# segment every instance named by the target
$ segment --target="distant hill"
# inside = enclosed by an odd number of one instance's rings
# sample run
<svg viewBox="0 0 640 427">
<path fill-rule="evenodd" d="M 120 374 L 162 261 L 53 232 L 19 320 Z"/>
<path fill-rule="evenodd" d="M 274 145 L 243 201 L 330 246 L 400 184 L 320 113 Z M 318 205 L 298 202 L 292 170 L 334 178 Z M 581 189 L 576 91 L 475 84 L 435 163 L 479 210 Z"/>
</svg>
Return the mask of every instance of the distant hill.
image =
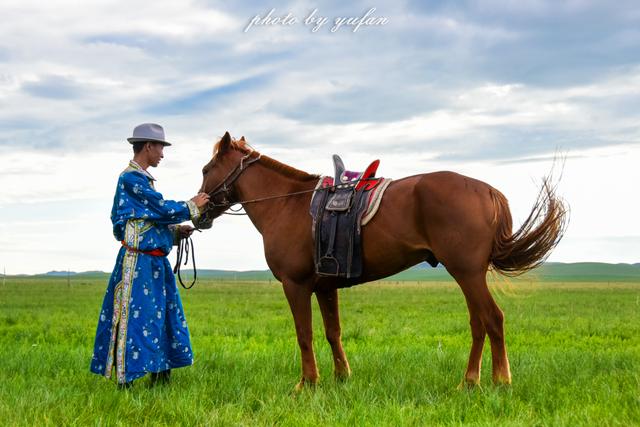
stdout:
<svg viewBox="0 0 640 427">
<path fill-rule="evenodd" d="M 243 280 L 254 281 L 275 279 L 270 270 L 233 271 L 232 270 L 197 269 L 198 278 L 229 280 Z M 46 273 L 30 276 L 33 277 L 51 277 L 64 278 L 68 276 L 75 278 L 108 278 L 111 273 L 99 271 L 73 272 L 60 271 L 51 271 Z M 192 277 L 192 270 L 186 269 L 182 271 L 182 277 Z M 23 277 L 29 275 L 18 275 Z"/>
<path fill-rule="evenodd" d="M 61 271 L 52 271 L 42 274 L 32 275 L 35 277 L 54 277 L 63 278 L 68 276 L 78 278 L 97 278 L 105 276 L 107 277 L 111 274 L 109 273 L 98 271 L 75 272 Z"/>
<path fill-rule="evenodd" d="M 640 263 L 630 264 L 614 264 L 590 262 L 576 263 L 563 263 L 549 262 L 516 280 L 561 281 L 573 282 L 584 281 L 611 282 L 640 282 Z M 448 281 L 453 279 L 442 265 L 433 268 L 424 262 L 407 270 L 386 279 L 393 281 Z M 197 276 L 202 279 L 215 280 L 264 281 L 275 279 L 270 270 L 235 271 L 231 270 L 200 269 Z M 108 278 L 110 273 L 97 271 L 76 272 L 56 271 L 51 271 L 44 274 L 35 275 L 30 277 L 52 277 L 63 278 L 69 276 L 75 278 Z M 192 277 L 188 269 L 183 272 L 183 277 Z M 23 277 L 28 275 L 18 275 Z"/>
<path fill-rule="evenodd" d="M 550 263 L 545 264 L 538 269 L 533 271 L 528 275 L 541 278 L 539 280 L 560 281 L 640 281 L 640 263 L 632 264 L 613 264 L 592 262 L 574 263 Z"/>
<path fill-rule="evenodd" d="M 235 271 L 231 270 L 198 270 L 198 277 L 211 279 L 230 280 L 247 280 L 251 281 L 260 280 L 276 280 L 270 270 Z M 186 273 L 190 275 L 190 272 Z"/>
<path fill-rule="evenodd" d="M 58 271 L 51 271 L 44 274 L 40 274 L 35 276 L 41 276 L 62 277 L 66 277 L 67 275 L 74 276 L 97 276 L 109 274 L 101 271 L 89 271 L 77 273 L 78 272 Z"/>
<path fill-rule="evenodd" d="M 549 262 L 534 270 L 514 280 L 563 281 L 573 282 L 586 281 L 609 282 L 640 282 L 640 264 L 614 264 L 590 262 L 576 263 L 565 263 Z M 452 280 L 446 269 L 440 265 L 436 268 L 431 268 L 428 264 L 424 263 L 391 277 L 390 280 L 433 281 L 441 281 Z"/>
</svg>

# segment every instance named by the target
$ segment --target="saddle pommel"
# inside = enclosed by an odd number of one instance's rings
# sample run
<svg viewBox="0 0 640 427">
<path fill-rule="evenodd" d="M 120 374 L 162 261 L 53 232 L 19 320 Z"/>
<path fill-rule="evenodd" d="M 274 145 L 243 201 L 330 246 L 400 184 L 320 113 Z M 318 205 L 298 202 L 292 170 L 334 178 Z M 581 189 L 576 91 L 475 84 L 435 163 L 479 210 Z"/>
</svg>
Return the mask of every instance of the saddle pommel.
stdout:
<svg viewBox="0 0 640 427">
<path fill-rule="evenodd" d="M 365 180 L 374 178 L 378 168 L 380 161 L 378 160 L 373 161 L 365 170 L 364 172 L 358 172 L 346 170 L 343 162 L 339 155 L 335 154 L 332 156 L 334 165 L 334 184 L 336 185 L 352 183 L 357 183 L 356 190 L 362 188 L 367 184 Z"/>
</svg>

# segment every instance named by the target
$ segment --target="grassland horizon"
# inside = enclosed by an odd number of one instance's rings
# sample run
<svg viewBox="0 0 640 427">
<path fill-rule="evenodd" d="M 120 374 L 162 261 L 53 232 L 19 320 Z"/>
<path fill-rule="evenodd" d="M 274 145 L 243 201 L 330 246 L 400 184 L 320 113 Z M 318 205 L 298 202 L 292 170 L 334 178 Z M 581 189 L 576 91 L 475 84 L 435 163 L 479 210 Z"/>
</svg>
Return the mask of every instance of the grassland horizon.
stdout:
<svg viewBox="0 0 640 427">
<path fill-rule="evenodd" d="M 574 282 L 640 282 L 640 264 L 591 262 L 577 262 L 571 263 L 548 262 L 522 276 L 513 280 L 530 282 L 534 281 L 559 282 L 569 281 Z M 242 271 L 199 268 L 197 274 L 202 279 L 225 281 L 276 281 L 270 270 L 250 270 Z M 452 279 L 444 267 L 440 265 L 436 268 L 430 267 L 427 263 L 422 263 L 382 280 L 393 281 L 447 281 Z M 55 270 L 44 273 L 32 274 L 19 274 L 3 275 L 3 278 L 22 277 L 69 277 L 98 279 L 107 277 L 110 273 L 102 271 L 88 271 Z M 490 274 L 489 280 L 499 280 L 500 274 Z"/>
</svg>

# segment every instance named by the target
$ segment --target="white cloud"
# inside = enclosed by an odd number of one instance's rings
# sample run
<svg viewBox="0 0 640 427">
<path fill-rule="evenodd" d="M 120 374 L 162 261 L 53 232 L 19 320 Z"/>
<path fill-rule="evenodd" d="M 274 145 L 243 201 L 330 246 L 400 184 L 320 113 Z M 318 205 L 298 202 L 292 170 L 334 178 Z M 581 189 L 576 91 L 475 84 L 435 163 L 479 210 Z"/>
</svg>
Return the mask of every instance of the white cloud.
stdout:
<svg viewBox="0 0 640 427">
<path fill-rule="evenodd" d="M 584 64 L 549 60 L 571 54 L 576 45 L 555 33 L 541 34 L 540 19 L 556 11 L 555 20 L 576 26 L 571 10 L 579 8 L 587 24 L 605 12 L 598 6 L 573 2 L 560 8 L 547 2 L 475 2 L 465 10 L 443 8 L 433 12 L 402 1 L 377 5 L 378 13 L 391 19 L 388 26 L 357 32 L 311 32 L 309 28 L 255 28 L 246 34 L 241 31 L 253 15 L 265 12 L 260 5 L 218 5 L 212 8 L 198 1 L 176 3 L 164 0 L 159 3 L 98 1 L 82 7 L 71 1 L 45 3 L 9 1 L 0 5 L 0 122 L 0 242 L 20 240 L 18 255 L 1 252 L 1 261 L 31 272 L 68 266 L 74 269 L 110 269 L 114 253 L 108 216 L 115 179 L 129 158 L 130 149 L 125 139 L 135 124 L 147 121 L 161 122 L 173 144 L 158 171 L 159 188 L 168 198 L 189 199 L 200 185 L 200 170 L 210 154 L 213 143 L 228 129 L 235 136 L 243 135 L 263 153 L 311 172 L 331 173 L 330 154 L 339 151 L 353 168 L 364 167 L 373 157 L 382 159 L 381 173 L 395 177 L 447 168 L 485 180 L 503 191 L 511 201 L 516 223 L 525 217 L 537 191 L 537 180 L 551 167 L 548 159 L 556 150 L 569 155 L 560 191 L 572 205 L 572 223 L 553 260 L 640 259 L 620 237 L 640 235 L 635 220 L 638 210 L 631 183 L 638 182 L 640 128 L 636 117 L 640 87 L 640 64 L 627 53 L 637 36 L 633 12 L 614 11 L 614 25 L 598 30 L 611 36 L 599 39 L 595 55 L 583 57 Z M 264 268 L 260 238 L 246 219 L 224 218 L 197 240 L 208 255 L 202 266 L 221 268 Z M 367 5 L 336 3 L 318 6 L 326 16 L 357 14 Z M 315 4 L 301 1 L 275 5 L 279 12 L 290 10 L 302 16 Z M 84 258 L 72 236 L 81 229 L 80 243 L 94 255 Z M 19 254 L 40 250 L 37 264 Z M 578 249 L 608 241 L 593 253 Z M 542 84 L 536 78 L 542 72 L 552 84 Z M 32 211 L 48 213 L 50 217 L 33 217 Z M 516 26 L 504 16 L 518 18 Z M 491 10 L 500 16 L 489 20 Z"/>
<path fill-rule="evenodd" d="M 197 38 L 203 39 L 236 30 L 240 24 L 235 18 L 219 10 L 202 7 L 201 3 L 189 1 L 177 3 L 167 0 L 161 0 L 151 3 L 140 0 L 135 0 L 119 4 L 106 0 L 90 2 L 90 9 L 79 7 L 75 0 L 42 3 L 34 1 L 3 2 L 2 10 L 4 18 L 3 32 L 11 41 L 23 44 L 33 44 L 34 40 L 42 42 L 41 36 L 47 36 L 47 40 L 89 36 L 106 32 L 113 34 L 151 36 L 161 39 L 192 41 Z M 29 32 L 31 37 L 20 38 Z"/>
<path fill-rule="evenodd" d="M 71 153 L 59 154 L 46 152 L 28 151 L 17 151 L 9 152 L 5 149 L 0 162 L 0 168 L 4 170 L 0 175 L 0 187 L 4 189 L 0 196 L 0 204 L 22 203 L 22 204 L 102 198 L 104 194 L 112 192 L 119 172 L 125 168 L 128 152 L 113 154 Z"/>
</svg>

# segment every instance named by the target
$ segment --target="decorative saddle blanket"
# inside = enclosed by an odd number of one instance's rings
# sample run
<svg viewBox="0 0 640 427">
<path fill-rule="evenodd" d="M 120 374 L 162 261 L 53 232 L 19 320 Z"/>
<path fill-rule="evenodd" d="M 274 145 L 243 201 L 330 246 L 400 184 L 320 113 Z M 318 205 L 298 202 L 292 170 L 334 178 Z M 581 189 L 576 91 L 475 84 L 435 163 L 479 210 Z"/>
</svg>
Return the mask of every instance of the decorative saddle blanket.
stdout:
<svg viewBox="0 0 640 427">
<path fill-rule="evenodd" d="M 322 177 L 319 181 L 311 201 L 310 212 L 313 219 L 312 230 L 315 242 L 314 260 L 317 275 L 356 278 L 362 274 L 362 259 L 361 228 L 373 218 L 377 211 L 384 192 L 392 180 L 374 177 L 379 161 L 375 161 L 363 172 L 346 171 L 340 157 L 334 154 L 335 177 Z"/>
</svg>

